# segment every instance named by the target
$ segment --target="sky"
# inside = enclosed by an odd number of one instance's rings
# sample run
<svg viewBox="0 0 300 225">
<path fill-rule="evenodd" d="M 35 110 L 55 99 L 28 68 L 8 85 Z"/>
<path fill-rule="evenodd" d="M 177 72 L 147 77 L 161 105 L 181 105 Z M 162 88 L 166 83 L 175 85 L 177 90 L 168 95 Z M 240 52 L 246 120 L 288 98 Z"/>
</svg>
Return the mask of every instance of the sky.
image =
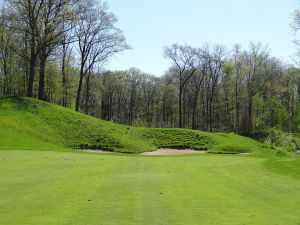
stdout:
<svg viewBox="0 0 300 225">
<path fill-rule="evenodd" d="M 292 16 L 294 10 L 300 7 L 300 0 L 106 0 L 110 10 L 117 16 L 118 20 L 117 26 L 123 31 L 128 43 L 132 48 L 111 59 L 110 63 L 105 68 L 112 70 L 124 70 L 134 67 L 141 69 L 144 72 L 158 76 L 162 75 L 167 71 L 171 64 L 169 60 L 163 57 L 163 48 L 174 43 L 183 44 L 188 44 L 194 47 L 202 47 L 205 43 L 214 44 L 223 44 L 229 51 L 235 43 L 241 44 L 244 49 L 247 49 L 251 41 L 256 42 L 260 41 L 271 49 L 271 55 L 280 58 L 285 61 L 290 62 L 292 56 L 295 52 L 295 46 L 292 42 L 300 36 L 294 33 L 291 28 Z"/>
</svg>

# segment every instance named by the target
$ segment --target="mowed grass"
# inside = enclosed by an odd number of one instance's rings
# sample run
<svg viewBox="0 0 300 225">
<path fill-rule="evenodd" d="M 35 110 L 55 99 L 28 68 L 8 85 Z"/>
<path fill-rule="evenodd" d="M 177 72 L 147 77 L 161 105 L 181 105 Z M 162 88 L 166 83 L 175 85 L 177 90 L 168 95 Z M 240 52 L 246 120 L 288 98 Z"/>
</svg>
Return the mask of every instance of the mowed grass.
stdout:
<svg viewBox="0 0 300 225">
<path fill-rule="evenodd" d="M 209 155 L 154 157 L 67 152 L 41 151 L 26 151 L 2 150 L 0 154 L 0 224 L 11 225 L 140 225 L 293 225 L 300 224 L 300 179 L 292 173 L 294 169 L 300 171 L 300 157 L 276 158 L 263 158 L 233 155 Z M 289 167 L 285 166 L 286 159 L 296 161 Z M 280 167 L 280 173 L 276 170 Z"/>
<path fill-rule="evenodd" d="M 165 129 L 145 128 L 122 125 L 102 120 L 75 112 L 72 110 L 51 104 L 28 98 L 21 98 L 9 96 L 2 96 L 0 99 L 0 149 L 7 150 L 61 150 L 68 151 L 68 149 L 102 149 L 116 152 L 137 153 L 156 150 L 161 147 L 184 147 L 208 151 L 214 153 L 268 152 L 270 148 L 249 138 L 243 137 L 232 133 L 226 134 L 218 134 L 185 129 Z"/>
</svg>

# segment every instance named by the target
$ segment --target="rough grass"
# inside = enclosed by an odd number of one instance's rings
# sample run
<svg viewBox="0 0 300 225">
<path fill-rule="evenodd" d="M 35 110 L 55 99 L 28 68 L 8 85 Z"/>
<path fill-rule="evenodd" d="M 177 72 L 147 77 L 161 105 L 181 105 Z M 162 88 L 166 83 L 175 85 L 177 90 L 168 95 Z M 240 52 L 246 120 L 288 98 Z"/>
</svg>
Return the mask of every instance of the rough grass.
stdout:
<svg viewBox="0 0 300 225">
<path fill-rule="evenodd" d="M 211 150 L 210 149 L 210 153 L 228 154 L 232 154 L 247 153 L 252 153 L 251 148 L 250 148 L 246 146 L 241 146 L 238 144 L 236 145 L 221 145 L 217 146 Z"/>
<path fill-rule="evenodd" d="M 102 149 L 112 151 L 121 152 L 136 153 L 155 150 L 160 147 L 182 147 L 203 150 L 207 150 L 213 153 L 230 153 L 253 152 L 260 152 L 266 150 L 260 143 L 248 138 L 233 134 L 215 134 L 184 129 L 161 129 L 143 128 L 127 126 L 101 120 L 81 114 L 69 109 L 32 99 L 5 96 L 0 98 L 0 149 L 14 149 L 63 150 L 70 148 L 77 149 Z"/>
</svg>

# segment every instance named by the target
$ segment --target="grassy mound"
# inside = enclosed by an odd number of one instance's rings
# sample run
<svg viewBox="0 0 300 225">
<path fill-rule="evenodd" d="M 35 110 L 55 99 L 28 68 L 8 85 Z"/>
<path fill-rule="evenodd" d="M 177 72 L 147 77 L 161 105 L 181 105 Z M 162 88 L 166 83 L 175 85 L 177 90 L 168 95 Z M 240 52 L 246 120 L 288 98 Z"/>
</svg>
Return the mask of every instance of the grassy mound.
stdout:
<svg viewBox="0 0 300 225">
<path fill-rule="evenodd" d="M 252 152 L 251 149 L 245 146 L 233 145 L 221 145 L 214 148 L 210 151 L 211 153 L 228 154 L 233 154 L 246 153 L 250 153 Z"/>
<path fill-rule="evenodd" d="M 210 152 L 227 153 L 235 153 L 259 151 L 264 149 L 260 143 L 248 138 L 233 134 L 215 134 L 185 129 L 161 129 L 143 128 L 127 126 L 105 121 L 92 117 L 58 106 L 33 99 L 3 96 L 5 97 L 0 97 L 0 149 L 4 149 L 8 150 L 12 149 L 19 150 L 35 149 L 42 150 L 66 150 L 70 148 L 77 149 L 101 149 L 119 152 L 137 153 L 154 150 L 160 147 L 182 147 L 205 150 Z"/>
</svg>

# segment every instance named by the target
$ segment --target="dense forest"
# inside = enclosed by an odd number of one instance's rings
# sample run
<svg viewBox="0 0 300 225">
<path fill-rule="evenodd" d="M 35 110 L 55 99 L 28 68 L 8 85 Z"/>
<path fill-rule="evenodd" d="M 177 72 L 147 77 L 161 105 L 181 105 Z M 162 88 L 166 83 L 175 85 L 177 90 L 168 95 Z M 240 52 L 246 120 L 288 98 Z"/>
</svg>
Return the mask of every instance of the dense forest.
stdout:
<svg viewBox="0 0 300 225">
<path fill-rule="evenodd" d="M 250 42 L 248 49 L 243 49 L 237 44 L 230 49 L 211 43 L 196 47 L 185 44 L 174 44 L 162 49 L 162 54 L 171 61 L 169 70 L 161 77 L 144 73 L 135 67 L 125 71 L 106 71 L 105 66 L 114 55 L 131 48 L 120 29 L 116 27 L 117 19 L 105 3 L 94 0 L 8 0 L 1 4 L 0 39 L 0 90 L 2 94 L 32 97 L 64 106 L 102 119 L 129 125 L 153 127 L 176 127 L 198 129 L 210 131 L 230 131 L 250 134 L 264 131 L 271 127 L 290 132 L 300 132 L 300 73 L 296 56 L 293 65 L 270 55 L 270 50 L 262 44 Z M 300 21 L 298 10 L 294 15 L 293 29 L 297 32 Z"/>
</svg>

